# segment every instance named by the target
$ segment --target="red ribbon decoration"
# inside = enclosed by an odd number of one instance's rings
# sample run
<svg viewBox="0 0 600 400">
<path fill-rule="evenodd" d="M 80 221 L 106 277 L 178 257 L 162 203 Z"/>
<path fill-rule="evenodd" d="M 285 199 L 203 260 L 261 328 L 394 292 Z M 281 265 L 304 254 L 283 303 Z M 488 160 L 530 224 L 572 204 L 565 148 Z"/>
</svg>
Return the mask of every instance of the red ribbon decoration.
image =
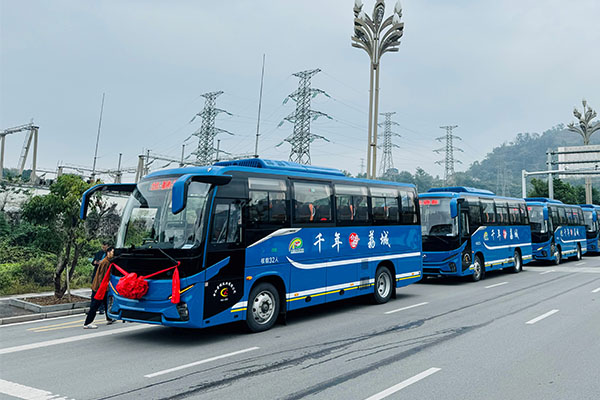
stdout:
<svg viewBox="0 0 600 400">
<path fill-rule="evenodd" d="M 181 263 L 178 261 L 176 265 L 153 273 L 145 276 L 136 277 L 143 280 L 160 274 L 169 270 L 174 269 L 172 280 L 172 290 L 171 303 L 178 304 L 180 300 L 180 278 L 178 268 Z M 99 288 L 94 297 L 97 300 L 103 300 L 107 292 L 111 270 L 113 266 L 124 275 L 119 281 L 129 274 L 129 273 L 114 263 L 111 263 L 103 279 Z"/>
</svg>

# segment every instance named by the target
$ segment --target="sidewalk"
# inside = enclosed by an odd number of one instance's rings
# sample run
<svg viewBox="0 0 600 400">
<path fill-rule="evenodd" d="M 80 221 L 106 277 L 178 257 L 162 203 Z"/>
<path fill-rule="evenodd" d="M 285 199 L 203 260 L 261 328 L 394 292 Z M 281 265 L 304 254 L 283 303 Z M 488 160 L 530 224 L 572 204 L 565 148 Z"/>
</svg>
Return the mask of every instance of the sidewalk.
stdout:
<svg viewBox="0 0 600 400">
<path fill-rule="evenodd" d="M 10 299 L 20 299 L 32 297 L 37 297 L 53 295 L 53 292 L 45 292 L 43 293 L 32 293 L 15 295 L 0 297 L 0 325 L 3 325 L 12 323 L 30 321 L 61 316 L 79 314 L 87 312 L 88 308 L 81 308 L 58 311 L 46 312 L 35 312 L 9 304 Z M 91 294 L 91 289 L 87 288 L 75 289 L 71 291 L 71 294 L 83 297 L 90 298 Z"/>
</svg>

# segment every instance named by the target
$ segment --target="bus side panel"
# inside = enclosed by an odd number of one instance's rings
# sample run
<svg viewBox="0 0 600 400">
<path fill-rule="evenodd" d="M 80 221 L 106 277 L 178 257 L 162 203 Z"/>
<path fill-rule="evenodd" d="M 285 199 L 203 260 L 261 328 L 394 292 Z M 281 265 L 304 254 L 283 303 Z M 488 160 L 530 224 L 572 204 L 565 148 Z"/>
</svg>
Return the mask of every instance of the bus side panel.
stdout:
<svg viewBox="0 0 600 400">
<path fill-rule="evenodd" d="M 473 252 L 476 253 L 479 251 L 484 255 L 486 271 L 494 270 L 514 266 L 514 252 L 519 247 L 523 260 L 529 262 L 531 259 L 531 234 L 529 226 L 502 226 L 486 227 L 477 231 L 473 236 Z"/>
<path fill-rule="evenodd" d="M 555 232 L 555 242 L 562 247 L 562 256 L 565 258 L 574 256 L 577 251 L 577 245 L 580 245 L 582 252 L 587 251 L 587 240 L 585 237 L 585 227 L 579 226 L 559 226 Z"/>
</svg>

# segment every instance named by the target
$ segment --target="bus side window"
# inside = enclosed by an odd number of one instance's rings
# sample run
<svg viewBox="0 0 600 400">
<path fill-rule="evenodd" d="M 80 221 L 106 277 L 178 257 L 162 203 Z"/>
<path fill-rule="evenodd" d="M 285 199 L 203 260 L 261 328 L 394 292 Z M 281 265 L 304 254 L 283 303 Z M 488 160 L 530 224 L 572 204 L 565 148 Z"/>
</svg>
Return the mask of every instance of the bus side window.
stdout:
<svg viewBox="0 0 600 400">
<path fill-rule="evenodd" d="M 411 189 L 400 189 L 401 202 L 402 206 L 402 213 L 401 211 L 402 221 L 400 221 L 404 224 L 416 224 L 418 223 L 416 203 L 416 197 L 415 192 Z"/>
<path fill-rule="evenodd" d="M 252 223 L 267 222 L 268 220 L 268 209 L 269 205 L 268 196 L 268 192 L 264 191 L 256 191 L 250 190 L 249 215 L 251 225 Z"/>
<path fill-rule="evenodd" d="M 240 243 L 240 233 L 242 224 L 241 213 L 241 208 L 239 202 L 234 202 L 230 203 L 216 203 L 213 214 L 213 223 L 212 228 L 211 243 L 215 244 L 228 243 Z"/>
<path fill-rule="evenodd" d="M 475 203 L 474 200 L 469 200 L 468 207 L 469 217 L 470 229 L 472 233 L 482 224 L 481 215 L 481 208 L 478 202 Z"/>
<path fill-rule="evenodd" d="M 510 203 L 508 204 L 509 210 L 509 221 L 511 225 L 518 225 L 522 224 L 522 220 L 520 212 L 519 205 L 515 203 Z"/>
<path fill-rule="evenodd" d="M 529 218 L 526 206 L 524 203 L 519 203 L 519 207 L 521 216 L 521 220 L 523 224 L 528 225 L 529 223 Z"/>
<path fill-rule="evenodd" d="M 509 224 L 508 211 L 507 203 L 503 202 L 500 202 L 496 200 L 495 203 L 496 203 L 497 221 L 499 224 L 504 225 Z"/>
<path fill-rule="evenodd" d="M 487 225 L 494 225 L 496 222 L 496 216 L 494 208 L 494 203 L 492 200 L 482 199 L 481 202 L 483 209 L 483 223 Z"/>
<path fill-rule="evenodd" d="M 294 222 L 299 223 L 308 223 L 331 222 L 332 218 L 331 197 L 331 189 L 329 185 L 315 182 L 313 183 L 293 182 L 294 192 L 294 207 L 295 213 L 294 218 Z"/>
<path fill-rule="evenodd" d="M 566 215 L 566 211 L 564 207 L 560 207 L 558 208 L 559 224 L 562 225 L 567 225 L 568 223 L 567 217 Z"/>
</svg>

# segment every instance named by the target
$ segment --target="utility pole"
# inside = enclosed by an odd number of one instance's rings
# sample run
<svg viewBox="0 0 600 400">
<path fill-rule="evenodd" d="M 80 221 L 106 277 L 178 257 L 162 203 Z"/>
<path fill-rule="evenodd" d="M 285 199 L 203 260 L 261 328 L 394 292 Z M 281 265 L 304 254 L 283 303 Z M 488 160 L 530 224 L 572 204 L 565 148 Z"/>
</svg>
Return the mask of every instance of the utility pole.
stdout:
<svg viewBox="0 0 600 400">
<path fill-rule="evenodd" d="M 284 101 L 284 105 L 290 99 L 296 102 L 296 110 L 284 119 L 284 120 L 294 124 L 293 134 L 283 141 L 291 144 L 289 160 L 295 162 L 302 164 L 311 164 L 310 145 L 315 139 L 322 139 L 329 142 L 325 137 L 311 133 L 310 128 L 310 121 L 320 117 L 325 117 L 332 119 L 329 115 L 315 110 L 311 110 L 311 99 L 317 95 L 322 94 L 328 97 L 330 96 L 322 90 L 310 87 L 310 79 L 322 70 L 315 69 L 298 72 L 292 75 L 300 78 L 298 89 L 287 97 Z M 283 125 L 283 120 L 279 125 Z M 284 143 L 283 142 L 277 145 L 278 146 Z"/>
<path fill-rule="evenodd" d="M 195 153 L 198 165 L 211 165 L 215 159 L 215 138 L 220 133 L 226 133 L 233 136 L 231 132 L 215 127 L 215 119 L 217 115 L 221 113 L 232 114 L 222 109 L 216 108 L 216 98 L 225 92 L 222 91 L 204 93 L 200 95 L 206 99 L 204 109 L 194 116 L 190 123 L 199 115 L 202 119 L 201 128 L 192 134 L 198 137 L 199 141 L 197 150 Z"/>
<path fill-rule="evenodd" d="M 380 168 L 380 176 L 384 176 L 389 169 L 394 168 L 393 162 L 392 149 L 394 147 L 398 148 L 400 147 L 392 143 L 392 136 L 400 137 L 400 135 L 396 133 L 391 130 L 392 125 L 400 125 L 396 122 L 391 120 L 392 115 L 396 112 L 389 112 L 385 113 L 381 113 L 379 114 L 385 117 L 384 122 L 379 124 L 379 126 L 384 127 L 383 144 L 383 155 Z"/>
<path fill-rule="evenodd" d="M 258 159 L 258 145 L 260 133 L 260 121 L 262 101 L 263 88 L 264 78 L 265 58 L 265 54 L 263 54 L 262 68 L 261 77 L 260 91 L 259 98 L 258 111 L 257 124 L 256 137 L 254 157 Z"/>
<path fill-rule="evenodd" d="M 103 114 L 103 110 L 105 97 L 105 93 L 104 92 L 102 98 L 101 107 L 97 134 L 93 163 L 91 176 L 91 180 L 95 182 L 95 175 L 97 156 L 101 126 Z"/>
<path fill-rule="evenodd" d="M 361 176 L 364 172 L 364 166 L 365 168 L 364 160 L 365 162 L 364 158 L 361 158 L 360 172 Z"/>
<path fill-rule="evenodd" d="M 446 130 L 446 135 L 435 139 L 441 142 L 441 141 L 445 140 L 445 147 L 433 151 L 437 153 L 445 152 L 445 159 L 443 160 L 436 161 L 436 164 L 445 164 L 445 169 L 444 180 L 446 187 L 455 184 L 455 178 L 454 163 L 463 163 L 459 160 L 454 160 L 454 150 L 463 152 L 463 150 L 453 145 L 453 139 L 463 140 L 459 137 L 452 134 L 452 129 L 459 127 L 456 125 L 452 126 L 441 126 L 440 128 Z"/>
</svg>

